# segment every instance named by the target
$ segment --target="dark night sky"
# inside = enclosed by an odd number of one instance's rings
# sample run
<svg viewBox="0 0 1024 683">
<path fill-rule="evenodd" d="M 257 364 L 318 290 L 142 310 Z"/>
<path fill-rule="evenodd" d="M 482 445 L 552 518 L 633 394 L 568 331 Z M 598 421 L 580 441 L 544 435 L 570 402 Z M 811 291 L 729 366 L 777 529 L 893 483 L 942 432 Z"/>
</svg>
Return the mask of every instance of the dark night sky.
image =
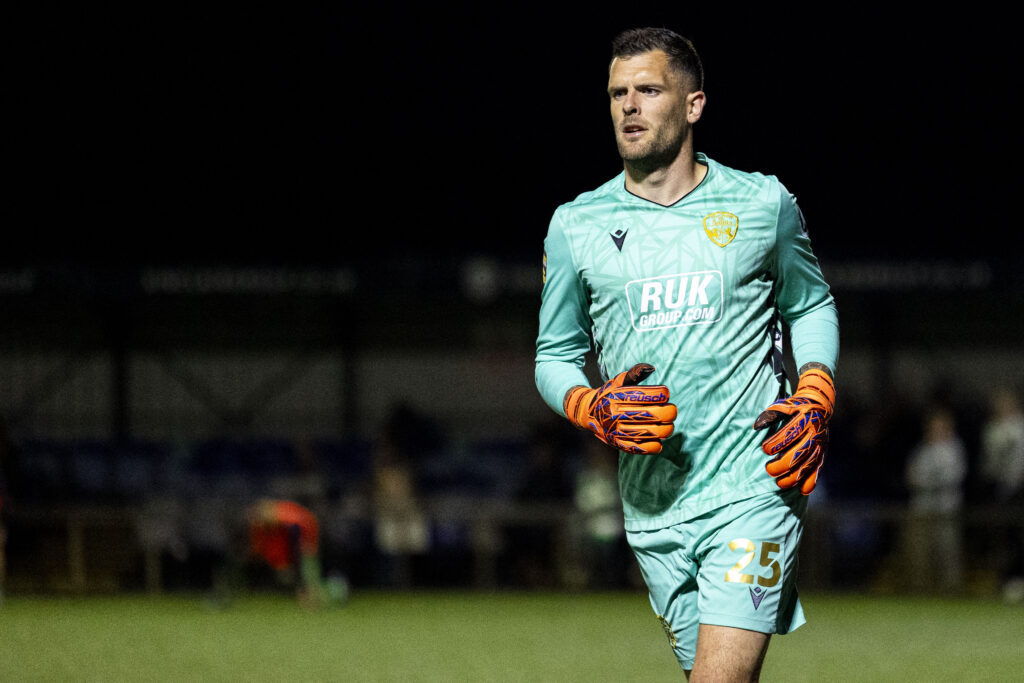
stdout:
<svg viewBox="0 0 1024 683">
<path fill-rule="evenodd" d="M 487 9 L 375 4 L 372 9 L 307 9 L 256 3 L 234 12 L 189 6 L 99 13 L 93 8 L 39 18 L 24 31 L 12 62 L 12 165 L 17 176 L 7 209 L 7 265 L 50 260 L 122 260 L 143 263 L 196 262 L 349 263 L 391 254 L 505 254 L 518 259 L 536 259 L 552 209 L 619 172 L 604 92 L 609 40 L 618 30 L 635 25 L 666 25 L 692 37 L 706 62 L 708 106 L 696 132 L 697 149 L 730 166 L 776 174 L 802 202 L 818 251 L 833 257 L 939 257 L 989 253 L 995 240 L 1011 235 L 1009 201 L 1021 181 L 1018 107 L 1022 79 L 1012 20 L 999 14 L 915 15 L 859 8 L 854 15 L 788 15 L 780 11 L 664 9 L 645 13 L 619 4 L 560 10 L 522 4 Z"/>
</svg>

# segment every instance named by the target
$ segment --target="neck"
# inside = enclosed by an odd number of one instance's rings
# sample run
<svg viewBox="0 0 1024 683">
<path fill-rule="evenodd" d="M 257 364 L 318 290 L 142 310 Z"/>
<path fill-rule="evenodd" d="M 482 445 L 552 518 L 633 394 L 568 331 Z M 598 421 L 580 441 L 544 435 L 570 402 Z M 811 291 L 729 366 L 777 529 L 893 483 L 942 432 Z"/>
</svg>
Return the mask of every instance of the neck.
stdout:
<svg viewBox="0 0 1024 683">
<path fill-rule="evenodd" d="M 702 181 L 706 174 L 708 168 L 697 161 L 691 145 L 685 143 L 680 151 L 671 162 L 650 167 L 640 162 L 625 162 L 625 188 L 631 193 L 648 200 L 666 206 L 673 204 L 690 192 Z"/>
</svg>

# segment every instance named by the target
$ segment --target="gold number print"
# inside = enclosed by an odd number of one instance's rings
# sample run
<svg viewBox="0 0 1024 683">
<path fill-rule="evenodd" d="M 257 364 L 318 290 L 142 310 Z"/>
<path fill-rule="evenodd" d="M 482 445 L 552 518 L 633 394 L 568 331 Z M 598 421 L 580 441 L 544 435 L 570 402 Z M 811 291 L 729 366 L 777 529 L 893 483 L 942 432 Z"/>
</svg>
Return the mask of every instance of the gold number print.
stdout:
<svg viewBox="0 0 1024 683">
<path fill-rule="evenodd" d="M 758 575 L 758 584 L 764 587 L 771 587 L 778 583 L 781 576 L 782 571 L 778 561 L 770 557 L 769 554 L 779 552 L 781 546 L 777 543 L 769 542 L 763 542 L 761 551 L 760 560 L 761 567 L 771 567 L 772 573 L 769 579 Z"/>
<path fill-rule="evenodd" d="M 725 581 L 752 584 L 754 580 L 754 575 L 742 573 L 744 569 L 753 561 L 756 551 L 756 544 L 748 539 L 740 538 L 729 542 L 729 549 L 746 553 L 725 575 Z M 771 575 L 768 577 L 757 575 L 757 582 L 760 586 L 771 587 L 777 584 L 781 577 L 782 571 L 779 562 L 770 555 L 780 552 L 780 544 L 771 542 L 762 542 L 759 563 L 762 567 L 767 567 L 771 569 Z"/>
<path fill-rule="evenodd" d="M 749 574 L 743 574 L 742 570 L 746 568 L 754 558 L 755 552 L 755 546 L 753 542 L 747 539 L 742 538 L 733 540 L 729 544 L 729 549 L 735 551 L 739 550 L 747 553 L 729 570 L 725 573 L 725 582 L 753 583 L 753 575 Z"/>
</svg>

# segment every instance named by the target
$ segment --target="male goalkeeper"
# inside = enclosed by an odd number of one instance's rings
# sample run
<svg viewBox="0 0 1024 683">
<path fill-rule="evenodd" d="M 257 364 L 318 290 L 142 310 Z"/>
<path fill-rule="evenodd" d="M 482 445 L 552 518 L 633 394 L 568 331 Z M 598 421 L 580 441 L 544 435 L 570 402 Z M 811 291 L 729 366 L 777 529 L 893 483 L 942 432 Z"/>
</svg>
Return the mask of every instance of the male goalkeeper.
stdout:
<svg viewBox="0 0 1024 683">
<path fill-rule="evenodd" d="M 666 28 L 625 31 L 613 41 L 608 86 L 612 123 L 625 170 L 609 182 L 555 209 L 544 244 L 545 271 L 537 345 L 536 382 L 542 397 L 554 410 L 619 450 L 619 478 L 627 536 L 648 587 L 651 604 L 683 669 L 691 680 L 757 680 L 771 634 L 789 632 L 805 622 L 795 583 L 803 514 L 824 457 L 835 395 L 832 376 L 838 353 L 838 319 L 834 302 L 812 250 L 796 200 L 774 176 L 737 171 L 694 151 L 693 128 L 704 109 L 703 69 L 693 44 Z M 781 323 L 788 323 L 799 376 L 795 389 L 785 377 Z M 591 389 L 582 369 L 592 343 L 605 385 Z"/>
</svg>

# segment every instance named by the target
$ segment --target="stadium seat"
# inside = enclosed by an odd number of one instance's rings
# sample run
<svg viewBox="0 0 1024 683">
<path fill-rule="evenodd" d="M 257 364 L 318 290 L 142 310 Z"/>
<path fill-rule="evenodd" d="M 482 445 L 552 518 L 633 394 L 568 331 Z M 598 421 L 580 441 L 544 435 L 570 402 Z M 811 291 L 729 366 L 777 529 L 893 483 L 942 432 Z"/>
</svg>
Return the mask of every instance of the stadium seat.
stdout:
<svg viewBox="0 0 1024 683">
<path fill-rule="evenodd" d="M 165 487 L 164 468 L 168 448 L 165 444 L 153 442 L 134 442 L 118 448 L 116 452 L 116 461 L 113 474 L 115 490 L 121 500 L 132 502 L 140 502 L 148 496 L 161 492 Z"/>
<path fill-rule="evenodd" d="M 115 497 L 114 465 L 117 455 L 116 447 L 110 442 L 99 440 L 97 441 L 79 441 L 71 444 L 69 458 L 71 481 L 74 496 L 86 502 L 106 502 Z"/>
<path fill-rule="evenodd" d="M 70 448 L 66 443 L 41 440 L 28 440 L 19 445 L 19 461 L 22 472 L 21 483 L 24 489 L 17 494 L 26 500 L 44 502 L 51 502 L 68 498 L 72 494 L 68 466 Z"/>
</svg>

